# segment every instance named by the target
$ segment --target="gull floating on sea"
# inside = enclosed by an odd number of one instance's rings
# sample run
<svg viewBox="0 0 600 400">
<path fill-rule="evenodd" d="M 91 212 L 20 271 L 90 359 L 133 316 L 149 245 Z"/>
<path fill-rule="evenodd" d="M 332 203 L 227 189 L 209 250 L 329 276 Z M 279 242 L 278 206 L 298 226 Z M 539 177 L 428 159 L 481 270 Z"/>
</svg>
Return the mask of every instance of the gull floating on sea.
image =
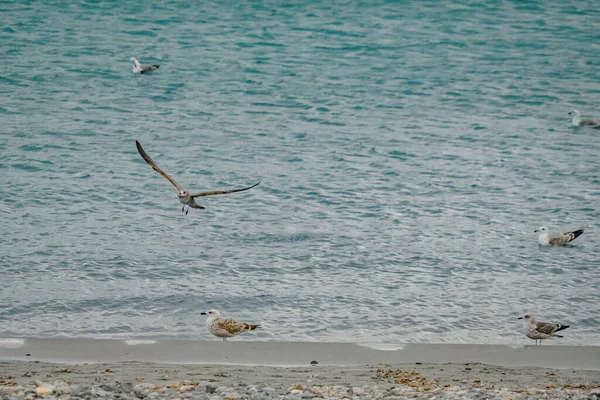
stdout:
<svg viewBox="0 0 600 400">
<path fill-rule="evenodd" d="M 195 200 L 196 197 L 208 196 L 226 194 L 248 190 L 258 185 L 261 181 L 251 186 L 239 189 L 235 189 L 219 191 L 210 191 L 193 194 L 183 188 L 172 178 L 158 167 L 156 164 L 144 150 L 139 142 L 136 139 L 136 146 L 140 155 L 153 169 L 164 177 L 177 188 L 179 201 L 183 204 L 182 211 L 183 213 L 187 204 L 188 208 L 185 214 L 187 215 L 190 207 L 197 209 L 204 209 L 205 207 L 198 205 Z"/>
<path fill-rule="evenodd" d="M 261 327 L 259 324 L 250 324 L 239 322 L 229 318 L 223 318 L 218 310 L 213 309 L 206 312 L 202 312 L 201 315 L 207 315 L 206 325 L 209 331 L 214 335 L 226 341 L 226 338 L 236 336 L 243 332 L 254 330 Z"/>
<path fill-rule="evenodd" d="M 589 127 L 596 128 L 600 127 L 600 120 L 581 120 L 580 113 L 578 110 L 574 110 L 571 112 L 569 112 L 569 115 L 573 115 L 572 120 L 572 125 L 575 126 L 584 126 Z"/>
<path fill-rule="evenodd" d="M 141 65 L 135 57 L 131 57 L 130 60 L 133 64 L 133 72 L 135 73 L 139 73 L 143 74 L 147 72 L 152 72 L 158 69 L 159 65 L 155 64 L 151 65 Z"/>
<path fill-rule="evenodd" d="M 571 232 L 565 232 L 555 237 L 550 237 L 548 230 L 546 227 L 543 226 L 535 230 L 536 233 L 540 233 L 538 240 L 539 245 L 564 245 L 572 241 L 582 234 L 585 230 L 581 229 Z"/>
<path fill-rule="evenodd" d="M 544 322 L 540 322 L 536 321 L 533 315 L 529 314 L 518 318 L 524 320 L 525 325 L 526 329 L 525 333 L 527 337 L 536 341 L 536 345 L 538 340 L 540 341 L 540 345 L 542 344 L 542 340 L 549 339 L 553 337 L 557 337 L 561 338 L 564 337 L 555 333 L 570 327 L 569 326 L 560 324 Z"/>
</svg>

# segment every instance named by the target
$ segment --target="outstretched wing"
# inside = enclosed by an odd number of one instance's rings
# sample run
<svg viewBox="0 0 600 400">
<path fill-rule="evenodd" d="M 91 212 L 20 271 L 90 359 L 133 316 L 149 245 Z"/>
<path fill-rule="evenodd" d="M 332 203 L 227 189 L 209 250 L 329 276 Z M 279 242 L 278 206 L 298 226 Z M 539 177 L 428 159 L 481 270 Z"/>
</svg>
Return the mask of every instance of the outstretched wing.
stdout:
<svg viewBox="0 0 600 400">
<path fill-rule="evenodd" d="M 136 144 L 138 152 L 139 152 L 142 157 L 153 169 L 164 177 L 171 183 L 181 192 L 183 189 L 176 181 L 158 167 L 154 161 L 151 158 L 144 150 L 141 146 L 139 142 L 136 139 Z"/>
<path fill-rule="evenodd" d="M 198 193 L 191 196 L 193 198 L 205 196 L 219 195 L 226 194 L 243 191 L 251 189 L 260 184 L 260 180 L 259 182 L 249 187 L 244 187 L 246 188 L 228 190 L 220 191 L 210 191 Z"/>
</svg>

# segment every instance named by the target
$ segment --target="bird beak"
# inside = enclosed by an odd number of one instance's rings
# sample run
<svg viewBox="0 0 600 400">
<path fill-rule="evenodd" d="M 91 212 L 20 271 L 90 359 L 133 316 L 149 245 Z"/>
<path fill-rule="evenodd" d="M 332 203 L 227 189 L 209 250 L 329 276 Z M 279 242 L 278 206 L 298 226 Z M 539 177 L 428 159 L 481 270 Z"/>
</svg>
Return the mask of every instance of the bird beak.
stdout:
<svg viewBox="0 0 600 400">
<path fill-rule="evenodd" d="M 523 317 L 518 317 L 519 320 L 523 319 Z"/>
<path fill-rule="evenodd" d="M 533 231 L 539 233 L 539 230 L 535 229 L 537 230 Z"/>
<path fill-rule="evenodd" d="M 201 315 L 207 315 L 207 313 L 205 312 L 201 312 Z"/>
</svg>

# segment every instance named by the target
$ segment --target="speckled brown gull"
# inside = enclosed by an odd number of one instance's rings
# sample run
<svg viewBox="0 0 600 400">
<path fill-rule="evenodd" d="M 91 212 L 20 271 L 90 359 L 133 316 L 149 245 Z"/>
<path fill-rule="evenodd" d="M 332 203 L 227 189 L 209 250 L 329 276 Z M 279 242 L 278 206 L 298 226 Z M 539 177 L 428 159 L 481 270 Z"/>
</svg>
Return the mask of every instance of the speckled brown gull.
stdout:
<svg viewBox="0 0 600 400">
<path fill-rule="evenodd" d="M 562 338 L 563 336 L 555 334 L 557 332 L 569 328 L 569 326 L 555 323 L 541 322 L 536 321 L 533 315 L 527 313 L 525 316 L 517 318 L 525 321 L 525 333 L 528 338 L 535 340 L 536 344 L 539 340 L 541 346 L 542 340 L 550 339 L 554 337 Z"/>
<path fill-rule="evenodd" d="M 261 327 L 259 324 L 250 324 L 236 321 L 232 319 L 221 317 L 220 312 L 214 309 L 206 312 L 202 312 L 201 315 L 207 315 L 206 325 L 209 331 L 214 335 L 226 341 L 226 338 L 234 337 L 243 332 L 254 330 Z"/>
<path fill-rule="evenodd" d="M 546 227 L 543 226 L 535 230 L 536 233 L 539 233 L 538 242 L 541 245 L 547 246 L 550 245 L 565 245 L 572 241 L 585 232 L 581 229 L 571 232 L 565 232 L 557 236 L 553 237 L 550 236 Z"/>
</svg>

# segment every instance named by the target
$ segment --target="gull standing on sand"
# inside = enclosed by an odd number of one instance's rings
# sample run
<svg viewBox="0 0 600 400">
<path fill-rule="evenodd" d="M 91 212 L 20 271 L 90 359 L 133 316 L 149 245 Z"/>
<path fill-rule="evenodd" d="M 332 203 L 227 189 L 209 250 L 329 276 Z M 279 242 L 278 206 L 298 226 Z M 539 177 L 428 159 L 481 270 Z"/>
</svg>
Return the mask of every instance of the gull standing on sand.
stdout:
<svg viewBox="0 0 600 400">
<path fill-rule="evenodd" d="M 550 237 L 548 230 L 546 227 L 543 226 L 533 231 L 540 234 L 538 238 L 538 244 L 546 246 L 549 245 L 565 245 L 575 239 L 584 232 L 583 228 L 572 232 L 565 232 L 555 237 Z"/>
<path fill-rule="evenodd" d="M 133 66 L 133 73 L 139 73 L 143 74 L 147 72 L 152 72 L 158 69 L 160 65 L 155 64 L 151 65 L 146 65 L 142 66 L 135 57 L 131 57 L 130 60 L 132 62 Z"/>
<path fill-rule="evenodd" d="M 214 335 L 221 338 L 226 342 L 226 338 L 236 336 L 241 333 L 247 331 L 254 330 L 261 327 L 259 324 L 250 324 L 234 321 L 233 319 L 221 317 L 220 312 L 214 309 L 206 312 L 202 312 L 201 315 L 207 315 L 206 325 L 209 331 Z"/>
<path fill-rule="evenodd" d="M 569 115 L 573 115 L 572 120 L 572 125 L 575 126 L 584 126 L 589 127 L 596 128 L 600 127 L 600 120 L 581 120 L 580 113 L 578 110 L 574 110 L 571 112 L 569 112 Z"/>
<path fill-rule="evenodd" d="M 183 213 L 187 204 L 188 208 L 185 214 L 187 215 L 190 207 L 197 209 L 204 209 L 205 207 L 198 205 L 195 200 L 196 197 L 208 196 L 226 194 L 248 190 L 258 185 L 261 181 L 251 186 L 239 189 L 235 189 L 220 191 L 210 191 L 193 194 L 183 188 L 172 178 L 158 167 L 156 164 L 144 150 L 136 139 L 136 146 L 140 155 L 153 169 L 164 177 L 172 184 L 176 187 L 179 192 L 178 195 L 179 201 L 183 204 L 182 211 Z"/>
<path fill-rule="evenodd" d="M 560 324 L 544 322 L 540 322 L 536 321 L 533 315 L 529 314 L 518 318 L 524 320 L 525 325 L 526 329 L 525 333 L 527 337 L 536 341 L 536 345 L 538 340 L 540 341 L 540 345 L 542 344 L 542 340 L 549 339 L 553 337 L 557 337 L 561 338 L 564 337 L 555 333 L 570 327 L 569 326 Z"/>
</svg>

